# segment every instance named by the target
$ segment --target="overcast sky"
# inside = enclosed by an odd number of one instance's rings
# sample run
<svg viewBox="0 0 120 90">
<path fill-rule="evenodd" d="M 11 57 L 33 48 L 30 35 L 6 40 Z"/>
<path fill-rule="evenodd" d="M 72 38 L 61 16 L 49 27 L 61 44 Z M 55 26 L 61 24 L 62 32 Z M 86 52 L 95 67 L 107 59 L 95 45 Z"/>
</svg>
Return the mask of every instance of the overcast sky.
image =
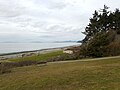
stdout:
<svg viewBox="0 0 120 90">
<path fill-rule="evenodd" d="M 110 10 L 114 10 L 116 8 L 120 8 L 120 1 L 118 0 L 0 0 L 0 42 L 13 41 L 18 41 L 20 42 L 25 41 L 23 42 L 32 41 L 55 41 L 74 40 L 80 40 L 84 38 L 84 35 L 80 32 L 84 31 L 84 29 L 88 23 L 89 22 L 89 18 L 91 17 L 94 10 L 100 10 L 98 9 L 103 8 L 104 3 L 105 4 L 110 7 Z"/>
</svg>

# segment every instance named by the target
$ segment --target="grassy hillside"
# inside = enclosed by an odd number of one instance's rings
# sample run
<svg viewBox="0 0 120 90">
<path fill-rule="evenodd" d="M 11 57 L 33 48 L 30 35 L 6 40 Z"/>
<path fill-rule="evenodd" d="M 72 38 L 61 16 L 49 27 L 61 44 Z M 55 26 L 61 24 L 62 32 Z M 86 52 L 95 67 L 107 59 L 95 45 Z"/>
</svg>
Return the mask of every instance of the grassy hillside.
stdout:
<svg viewBox="0 0 120 90">
<path fill-rule="evenodd" d="M 117 59 L 111 59 L 95 61 L 89 61 L 68 63 L 56 63 L 58 64 L 51 63 L 46 64 L 48 65 L 38 66 L 32 66 L 17 68 L 12 69 L 12 71 L 13 72 L 1 75 L 0 76 L 0 90 L 120 90 L 120 58 L 115 58 Z"/>
</svg>

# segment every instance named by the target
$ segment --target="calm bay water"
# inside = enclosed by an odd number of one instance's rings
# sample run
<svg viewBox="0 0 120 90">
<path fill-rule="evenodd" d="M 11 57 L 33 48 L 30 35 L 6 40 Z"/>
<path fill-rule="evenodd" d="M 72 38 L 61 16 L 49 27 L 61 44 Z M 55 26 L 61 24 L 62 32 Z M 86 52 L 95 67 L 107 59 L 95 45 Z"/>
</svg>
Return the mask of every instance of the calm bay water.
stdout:
<svg viewBox="0 0 120 90">
<path fill-rule="evenodd" d="M 37 50 L 51 48 L 63 47 L 66 46 L 79 45 L 79 43 L 0 43 L 0 54 L 6 53 L 19 52 L 26 51 Z"/>
</svg>

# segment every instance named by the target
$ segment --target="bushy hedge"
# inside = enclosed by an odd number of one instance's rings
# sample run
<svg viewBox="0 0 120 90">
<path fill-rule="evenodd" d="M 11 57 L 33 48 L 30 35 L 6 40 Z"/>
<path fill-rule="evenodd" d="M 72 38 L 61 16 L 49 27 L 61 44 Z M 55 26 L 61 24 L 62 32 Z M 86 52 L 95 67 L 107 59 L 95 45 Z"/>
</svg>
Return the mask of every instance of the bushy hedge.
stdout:
<svg viewBox="0 0 120 90">
<path fill-rule="evenodd" d="M 111 30 L 107 31 L 109 32 L 103 32 L 96 34 L 92 39 L 91 38 L 89 42 L 82 44 L 80 51 L 80 54 L 84 56 L 85 57 L 98 57 L 109 56 L 120 55 L 120 45 L 119 41 L 115 41 L 116 37 L 116 35 L 117 35 L 115 31 Z"/>
<path fill-rule="evenodd" d="M 42 61 L 28 60 L 16 62 L 8 62 L 4 63 L 6 62 L 0 64 L 0 74 L 2 74 L 6 73 L 11 72 L 11 69 L 16 67 L 20 67 L 32 65 L 42 64 L 46 64 L 48 62 L 60 61 L 69 60 L 74 60 L 78 58 L 76 55 L 77 54 L 62 54 L 64 55 L 60 55 L 53 57 L 52 57 L 43 61 Z"/>
</svg>

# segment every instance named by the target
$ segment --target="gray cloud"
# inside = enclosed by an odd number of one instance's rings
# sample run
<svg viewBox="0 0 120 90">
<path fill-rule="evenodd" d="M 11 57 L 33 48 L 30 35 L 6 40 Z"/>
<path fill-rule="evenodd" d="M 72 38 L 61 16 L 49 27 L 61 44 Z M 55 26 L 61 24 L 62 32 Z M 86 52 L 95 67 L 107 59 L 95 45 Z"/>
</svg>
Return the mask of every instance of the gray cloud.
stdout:
<svg viewBox="0 0 120 90">
<path fill-rule="evenodd" d="M 65 0 L 41 0 L 37 1 L 39 0 L 34 0 L 34 2 L 39 4 L 40 5 L 41 4 L 45 6 L 46 8 L 51 9 L 63 9 L 68 6 L 68 3 L 65 2 Z"/>
<path fill-rule="evenodd" d="M 120 8 L 120 1 L 116 0 L 98 0 L 100 1 L 94 0 L 0 0 L 0 40 L 3 41 L 9 39 L 7 40 L 12 40 L 13 38 L 17 38 L 14 40 L 18 40 L 17 39 L 22 41 L 25 40 L 44 40 L 49 40 L 53 41 L 60 40 L 77 40 L 85 38 L 83 34 L 80 33 L 84 30 L 85 27 L 88 23 L 91 16 L 95 9 L 97 9 L 97 10 L 103 7 L 104 4 L 109 5 L 107 6 L 112 7 L 109 9 L 113 10 L 116 8 Z"/>
<path fill-rule="evenodd" d="M 20 6 L 22 5 L 18 2 L 20 1 L 10 0 L 0 0 L 0 17 L 15 17 L 20 15 L 24 13 L 25 9 L 23 6 Z"/>
</svg>

